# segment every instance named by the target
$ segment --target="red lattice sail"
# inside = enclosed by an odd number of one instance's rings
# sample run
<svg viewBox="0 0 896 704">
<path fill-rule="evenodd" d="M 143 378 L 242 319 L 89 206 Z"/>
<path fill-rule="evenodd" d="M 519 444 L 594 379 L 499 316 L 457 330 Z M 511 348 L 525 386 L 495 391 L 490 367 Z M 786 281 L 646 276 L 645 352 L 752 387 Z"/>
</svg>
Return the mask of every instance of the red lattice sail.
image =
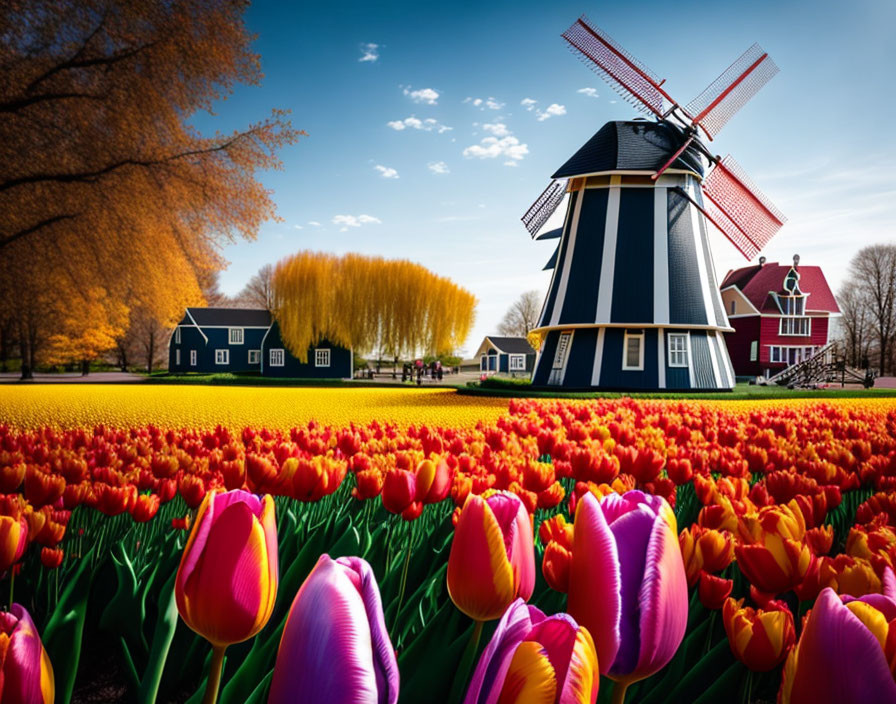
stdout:
<svg viewBox="0 0 896 704">
<path fill-rule="evenodd" d="M 589 22 L 583 15 L 562 36 L 570 45 L 573 51 L 577 53 L 625 99 L 643 111 L 648 111 L 662 118 L 664 111 L 664 98 L 672 102 L 660 87 L 664 81 L 660 80 L 643 64 L 626 51 L 603 31 Z"/>
<path fill-rule="evenodd" d="M 535 236 L 545 223 L 556 210 L 564 197 L 566 186 L 566 180 L 553 180 L 530 207 L 521 219 L 531 236 Z"/>
<path fill-rule="evenodd" d="M 686 107 L 686 112 L 691 116 L 694 124 L 699 124 L 711 138 L 718 133 L 731 117 L 763 87 L 779 70 L 770 57 L 758 44 L 754 44 Z"/>
<path fill-rule="evenodd" d="M 786 221 L 784 216 L 750 180 L 730 154 L 715 166 L 703 183 L 704 209 L 706 215 L 749 261 L 773 238 Z"/>
</svg>

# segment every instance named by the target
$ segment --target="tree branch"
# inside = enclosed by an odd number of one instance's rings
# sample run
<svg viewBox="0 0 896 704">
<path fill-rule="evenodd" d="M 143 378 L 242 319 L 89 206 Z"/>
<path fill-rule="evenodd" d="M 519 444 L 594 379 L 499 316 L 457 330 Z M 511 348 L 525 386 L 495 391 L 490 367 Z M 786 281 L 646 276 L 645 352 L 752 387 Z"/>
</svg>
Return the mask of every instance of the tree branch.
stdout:
<svg viewBox="0 0 896 704">
<path fill-rule="evenodd" d="M 60 215 L 47 218 L 33 225 L 18 232 L 0 239 L 0 250 L 8 245 L 18 240 L 39 230 L 61 221 L 73 219 L 81 214 L 74 214 Z"/>
</svg>

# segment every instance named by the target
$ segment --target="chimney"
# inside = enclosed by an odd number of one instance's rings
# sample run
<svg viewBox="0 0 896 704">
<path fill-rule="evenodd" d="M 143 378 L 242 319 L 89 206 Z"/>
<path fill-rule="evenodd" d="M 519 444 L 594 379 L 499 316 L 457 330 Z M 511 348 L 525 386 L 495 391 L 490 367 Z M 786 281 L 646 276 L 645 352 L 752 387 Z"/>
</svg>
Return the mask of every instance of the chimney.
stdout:
<svg viewBox="0 0 896 704">
<path fill-rule="evenodd" d="M 766 262 L 766 257 L 764 256 L 760 256 L 759 261 L 759 266 L 762 267 Z"/>
<path fill-rule="evenodd" d="M 798 266 L 800 261 L 800 255 L 796 253 L 793 257 L 793 266 L 795 269 L 799 267 Z"/>
</svg>

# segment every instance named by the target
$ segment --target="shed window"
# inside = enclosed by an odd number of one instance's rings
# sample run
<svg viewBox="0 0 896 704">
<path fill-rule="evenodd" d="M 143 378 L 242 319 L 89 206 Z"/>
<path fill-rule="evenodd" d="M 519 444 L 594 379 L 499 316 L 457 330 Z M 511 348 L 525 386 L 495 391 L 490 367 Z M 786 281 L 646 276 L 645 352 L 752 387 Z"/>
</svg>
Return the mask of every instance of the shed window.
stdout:
<svg viewBox="0 0 896 704">
<path fill-rule="evenodd" d="M 175 353 L 175 365 L 178 366 L 181 364 L 181 350 L 176 348 Z"/>
<path fill-rule="evenodd" d="M 754 362 L 758 360 L 758 340 L 751 341 L 750 352 L 750 361 Z"/>
<path fill-rule="evenodd" d="M 315 367 L 330 367 L 330 349 L 324 348 L 315 349 Z"/>
<path fill-rule="evenodd" d="M 644 368 L 644 330 L 626 330 L 624 337 L 623 358 L 622 370 L 642 371 Z"/>
<path fill-rule="evenodd" d="M 284 349 L 280 348 L 273 348 L 269 350 L 269 362 L 270 366 L 284 366 L 284 361 L 285 357 L 284 353 Z"/>
<path fill-rule="evenodd" d="M 523 354 L 511 354 L 509 357 L 509 367 L 510 371 L 524 371 L 525 369 L 526 356 Z"/>
<path fill-rule="evenodd" d="M 248 363 L 253 365 L 260 363 L 260 350 L 248 350 Z"/>
<path fill-rule="evenodd" d="M 670 333 L 668 336 L 668 344 L 669 366 L 673 367 L 688 368 L 688 335 L 685 333 Z"/>
<path fill-rule="evenodd" d="M 736 301 L 737 300 L 733 299 L 730 302 L 730 314 L 735 314 L 736 310 Z"/>
<path fill-rule="evenodd" d="M 179 325 L 175 330 L 174 341 L 177 345 L 181 343 L 181 329 Z"/>
<path fill-rule="evenodd" d="M 197 351 L 195 350 L 190 350 L 190 366 L 194 366 L 194 368 L 197 364 Z"/>
<path fill-rule="evenodd" d="M 244 341 L 243 328 L 229 328 L 229 344 L 243 344 Z"/>
<path fill-rule="evenodd" d="M 229 350 L 223 349 L 216 349 L 215 352 L 215 363 L 219 365 L 224 365 L 229 364 Z"/>
</svg>

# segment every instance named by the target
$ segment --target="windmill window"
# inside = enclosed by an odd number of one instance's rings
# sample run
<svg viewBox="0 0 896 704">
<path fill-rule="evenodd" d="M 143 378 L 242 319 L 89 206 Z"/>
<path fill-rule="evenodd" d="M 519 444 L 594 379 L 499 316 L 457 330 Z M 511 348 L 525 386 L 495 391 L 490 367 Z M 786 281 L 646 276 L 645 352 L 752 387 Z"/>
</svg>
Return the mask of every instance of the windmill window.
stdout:
<svg viewBox="0 0 896 704">
<path fill-rule="evenodd" d="M 244 339 L 243 328 L 229 328 L 229 344 L 243 344 Z"/>
<path fill-rule="evenodd" d="M 260 350 L 249 350 L 248 355 L 248 363 L 253 365 L 260 363 Z"/>
<path fill-rule="evenodd" d="M 181 353 L 180 349 L 176 349 L 175 352 L 175 366 L 179 366 L 181 362 Z"/>
<path fill-rule="evenodd" d="M 509 367 L 510 371 L 525 371 L 525 361 L 526 359 L 524 354 L 511 354 L 509 357 Z"/>
<path fill-rule="evenodd" d="M 315 367 L 330 367 L 330 354 L 331 350 L 322 348 L 320 349 L 315 349 Z"/>
<path fill-rule="evenodd" d="M 782 312 L 788 316 L 799 316 L 804 315 L 805 307 L 805 296 L 781 296 L 779 299 L 781 303 Z"/>
<path fill-rule="evenodd" d="M 688 335 L 685 333 L 672 333 L 668 335 L 668 344 L 669 366 L 679 368 L 688 368 Z"/>
<path fill-rule="evenodd" d="M 223 349 L 216 349 L 215 352 L 215 363 L 219 365 L 225 365 L 229 364 L 229 350 Z"/>
<path fill-rule="evenodd" d="M 190 350 L 190 366 L 196 367 L 197 363 L 197 351 L 195 350 Z"/>
<path fill-rule="evenodd" d="M 277 366 L 281 367 L 284 366 L 284 361 L 285 357 L 284 353 L 284 349 L 280 348 L 275 349 L 269 349 L 269 363 L 271 367 Z"/>
<path fill-rule="evenodd" d="M 181 329 L 179 325 L 175 330 L 174 341 L 177 345 L 181 343 Z"/>
<path fill-rule="evenodd" d="M 571 332 L 562 332 L 559 337 L 552 367 L 554 369 L 560 369 L 564 368 L 566 362 L 566 358 L 573 333 Z"/>
<path fill-rule="evenodd" d="M 624 337 L 623 356 L 622 370 L 642 371 L 644 368 L 644 330 L 626 330 Z"/>
</svg>

